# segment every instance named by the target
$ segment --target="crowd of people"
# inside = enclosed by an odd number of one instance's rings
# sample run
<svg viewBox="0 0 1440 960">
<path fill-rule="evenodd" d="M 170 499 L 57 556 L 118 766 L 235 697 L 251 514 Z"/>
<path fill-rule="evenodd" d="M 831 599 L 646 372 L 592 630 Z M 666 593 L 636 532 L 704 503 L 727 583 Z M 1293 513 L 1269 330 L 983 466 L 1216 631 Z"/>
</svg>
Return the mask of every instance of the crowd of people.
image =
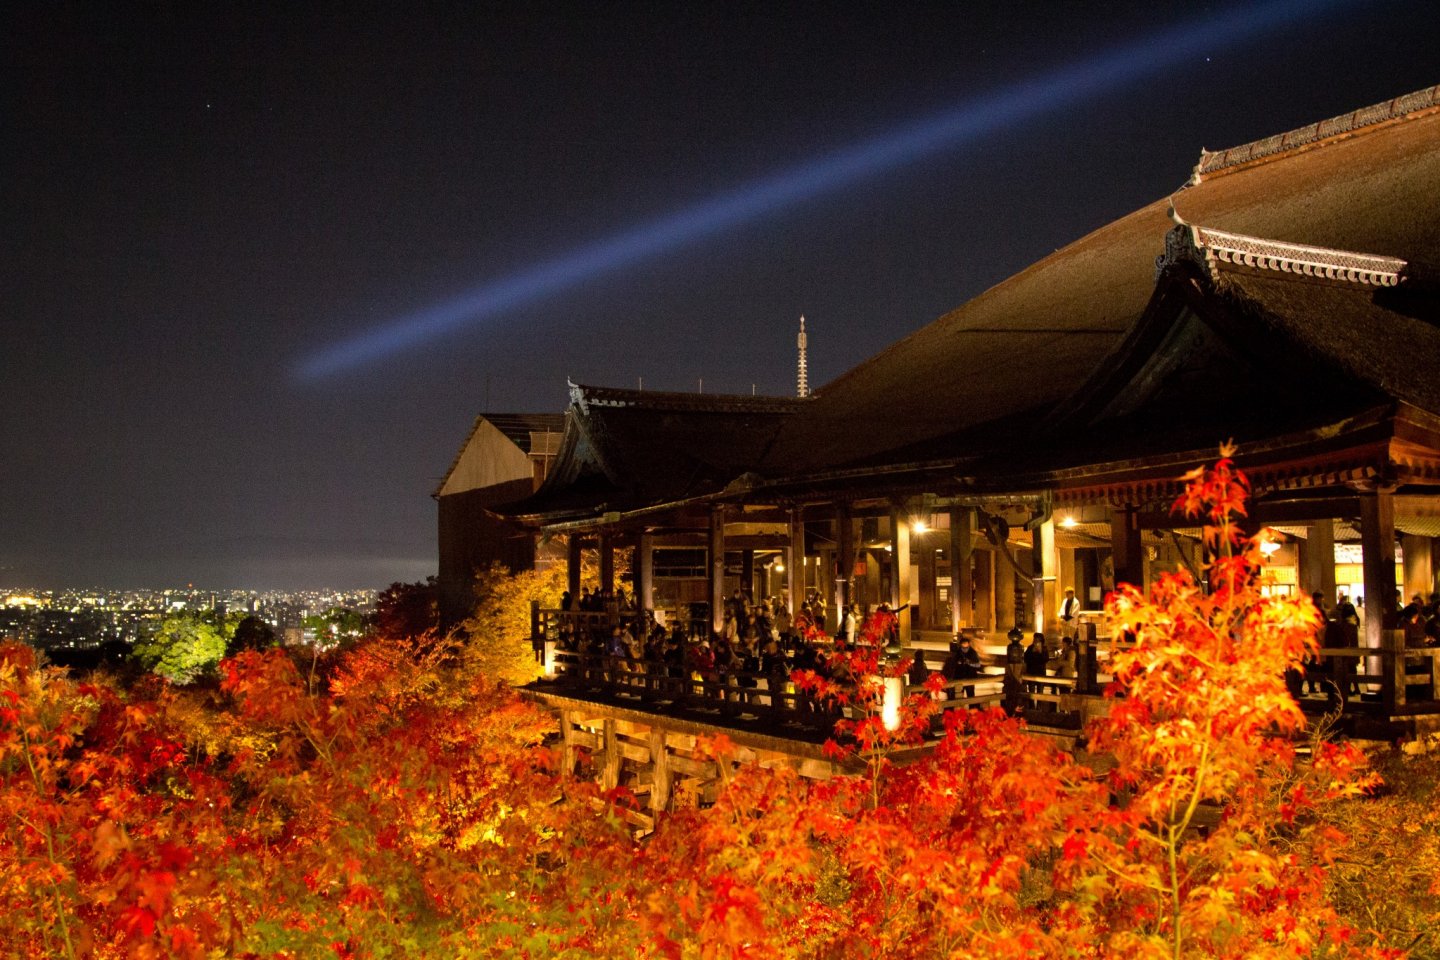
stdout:
<svg viewBox="0 0 1440 960">
<path fill-rule="evenodd" d="M 791 616 L 787 605 L 777 596 L 754 601 L 738 590 L 726 599 L 720 629 L 713 629 L 709 617 L 678 618 L 667 624 L 658 621 L 652 611 L 634 608 L 622 591 L 614 593 L 584 590 L 578 597 L 562 596 L 562 608 L 568 613 L 593 613 L 609 615 L 557 617 L 554 638 L 560 651 L 610 660 L 601 668 L 607 677 L 623 674 L 681 679 L 696 678 L 729 687 L 783 689 L 795 671 L 810 671 L 841 687 L 852 682 L 842 658 L 831 656 L 838 645 L 871 644 L 882 647 L 897 640 L 895 615 L 885 603 L 871 609 L 842 608 L 833 636 L 825 632 L 826 608 L 824 599 L 812 591 Z M 918 687 L 937 671 L 949 682 L 983 677 L 983 660 L 971 637 L 962 636 L 952 643 L 945 659 L 933 670 L 924 650 L 913 650 L 907 682 Z M 975 697 L 974 685 L 963 685 L 956 696 Z"/>
<path fill-rule="evenodd" d="M 1303 670 L 1287 671 L 1287 686 L 1297 699 L 1305 694 L 1356 695 L 1361 691 L 1355 678 L 1361 661 L 1356 657 L 1338 657 L 1335 664 L 1327 662 L 1327 658 L 1312 654 L 1306 656 Z M 1413 649 L 1440 646 L 1440 592 L 1432 592 L 1427 599 L 1417 592 L 1406 604 L 1401 593 L 1397 591 L 1395 628 L 1403 631 L 1405 647 Z M 1352 648 L 1364 644 L 1359 634 L 1362 621 L 1361 608 L 1344 592 L 1339 593 L 1336 605 L 1327 609 L 1323 592 L 1314 592 L 1310 599 L 1321 619 L 1317 644 L 1321 648 Z M 1327 685 L 1339 682 L 1340 690 L 1327 689 Z"/>
<path fill-rule="evenodd" d="M 1404 633 L 1406 647 L 1431 647 L 1440 646 L 1440 592 L 1432 592 L 1427 601 L 1418 593 L 1413 595 L 1408 603 L 1399 607 L 1398 626 Z"/>
<path fill-rule="evenodd" d="M 679 678 L 697 675 L 706 680 L 732 682 L 737 686 L 757 686 L 759 678 L 787 679 L 794 670 L 827 670 L 825 638 L 814 626 L 824 622 L 823 602 L 817 597 L 808 598 L 792 619 L 787 606 L 774 597 L 755 602 L 738 591 L 726 600 L 721 629 L 711 630 L 709 619 L 677 619 L 667 625 L 659 622 L 650 610 L 635 610 L 621 593 L 612 596 L 587 590 L 571 604 L 568 593 L 561 601 L 566 612 L 607 612 L 614 617 L 561 617 L 556 638 L 560 651 L 621 659 L 627 671 Z"/>
</svg>

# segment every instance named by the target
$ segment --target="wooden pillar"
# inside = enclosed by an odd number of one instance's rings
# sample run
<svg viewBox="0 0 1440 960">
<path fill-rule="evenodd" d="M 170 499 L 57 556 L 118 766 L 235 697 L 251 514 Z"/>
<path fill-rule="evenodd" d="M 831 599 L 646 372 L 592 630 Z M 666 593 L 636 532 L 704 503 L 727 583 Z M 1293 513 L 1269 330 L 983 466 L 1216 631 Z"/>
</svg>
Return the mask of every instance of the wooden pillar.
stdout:
<svg viewBox="0 0 1440 960">
<path fill-rule="evenodd" d="M 826 602 L 825 622 L 818 625 L 833 634 L 836 626 L 836 615 L 833 602 L 834 574 L 838 569 L 838 552 L 830 547 L 821 547 L 818 554 L 814 588 L 818 597 Z M 832 592 L 830 597 L 824 596 L 828 592 Z"/>
<path fill-rule="evenodd" d="M 612 534 L 602 532 L 599 536 L 599 576 L 600 580 L 599 587 L 602 593 L 609 593 L 614 591 L 614 547 Z"/>
<path fill-rule="evenodd" d="M 973 550 L 973 525 L 974 507 L 952 507 L 949 514 L 950 524 L 949 563 L 951 583 L 950 597 L 952 634 L 957 634 L 970 611 L 967 602 L 970 595 L 970 572 Z"/>
<path fill-rule="evenodd" d="M 1015 627 L 1015 571 L 1011 564 L 991 552 L 995 577 L 995 592 L 996 600 L 994 629 L 998 632 L 1004 633 Z"/>
<path fill-rule="evenodd" d="M 853 523 L 848 502 L 837 505 L 835 522 L 837 548 L 836 569 L 834 579 L 834 601 L 832 605 L 834 610 L 835 624 L 837 629 L 845 607 L 849 606 L 852 600 L 852 582 L 855 560 Z"/>
<path fill-rule="evenodd" d="M 913 613 L 915 629 L 933 629 L 937 624 L 937 611 L 935 607 L 936 588 L 935 579 L 936 556 L 933 537 L 928 534 L 911 545 L 918 569 L 918 599 L 917 608 Z M 943 611 L 948 624 L 949 610 Z"/>
<path fill-rule="evenodd" d="M 710 573 L 708 591 L 712 625 L 712 630 L 718 633 L 723 626 L 724 619 L 725 533 L 725 506 L 714 506 L 711 511 L 709 537 Z"/>
<path fill-rule="evenodd" d="M 1401 537 L 1403 563 L 1404 601 L 1408 602 L 1411 597 L 1419 593 L 1423 603 L 1433 588 L 1433 574 L 1431 560 L 1431 538 L 1423 536 L 1406 534 Z"/>
<path fill-rule="evenodd" d="M 1139 512 L 1137 508 L 1127 505 L 1111 509 L 1110 519 L 1112 552 L 1115 584 L 1128 583 L 1143 591 L 1144 585 L 1144 555 L 1139 522 Z"/>
<path fill-rule="evenodd" d="M 898 618 L 899 643 L 908 647 L 912 639 L 913 618 L 909 604 L 912 592 L 911 575 L 911 532 L 909 516 L 895 510 L 890 516 L 891 532 L 891 559 L 893 567 L 891 582 L 891 605 Z"/>
<path fill-rule="evenodd" d="M 652 812 L 657 815 L 668 810 L 672 784 L 672 779 L 666 742 L 666 734 L 663 727 L 653 726 L 650 731 L 649 742 L 652 771 L 652 779 L 649 805 Z"/>
<path fill-rule="evenodd" d="M 578 602 L 581 583 L 582 555 L 581 550 L 581 538 L 578 532 L 573 532 L 568 535 L 567 546 L 567 589 L 573 599 Z"/>
<path fill-rule="evenodd" d="M 1058 559 L 1055 540 L 1055 523 L 1052 517 L 1044 521 L 1033 531 L 1033 546 L 1037 580 L 1034 586 L 1034 631 L 1044 633 L 1058 607 L 1057 581 L 1058 573 Z"/>
<path fill-rule="evenodd" d="M 633 566 L 636 573 L 636 605 L 638 610 L 654 610 L 654 536 L 648 529 L 642 529 L 638 537 Z"/>
<path fill-rule="evenodd" d="M 1364 589 L 1364 646 L 1387 651 L 1379 658 L 1383 675 L 1382 696 L 1387 710 L 1404 703 L 1405 693 L 1404 677 L 1403 634 L 1394 628 L 1396 609 L 1394 599 L 1396 585 L 1394 551 L 1394 506 L 1392 489 L 1382 488 L 1361 493 L 1360 502 Z"/>
<path fill-rule="evenodd" d="M 996 630 L 995 605 L 995 579 L 994 574 L 995 562 L 994 551 L 980 550 L 973 554 L 973 575 L 975 606 L 974 615 L 975 625 L 989 631 Z"/>
<path fill-rule="evenodd" d="M 602 723 L 602 736 L 603 762 L 600 781 L 602 790 L 608 791 L 616 788 L 619 784 L 621 763 L 616 719 L 606 717 Z"/>
<path fill-rule="evenodd" d="M 570 779 L 574 774 L 577 757 L 575 730 L 576 716 L 573 711 L 561 710 L 559 715 L 562 739 L 561 764 L 561 777 Z"/>
<path fill-rule="evenodd" d="M 856 561 L 863 563 L 865 568 L 864 578 L 852 583 L 851 605 L 858 608 L 863 605 L 878 606 L 878 604 L 889 600 L 888 590 L 882 597 L 882 571 L 887 561 L 882 551 L 871 551 L 862 548 Z"/>
<path fill-rule="evenodd" d="M 1331 610 L 1337 599 L 1335 573 L 1334 540 L 1334 519 L 1325 519 L 1312 522 L 1308 527 L 1307 536 L 1301 551 L 1300 576 L 1301 583 L 1307 595 L 1317 592 L 1323 594 L 1326 611 Z"/>
<path fill-rule="evenodd" d="M 741 565 L 740 586 L 742 594 L 754 602 L 757 596 L 754 589 L 755 571 L 755 554 L 753 549 L 748 548 L 741 551 Z"/>
<path fill-rule="evenodd" d="M 788 538 L 784 561 L 786 568 L 785 582 L 787 594 L 787 607 L 792 618 L 803 599 L 804 582 L 802 576 L 805 558 L 804 527 L 801 511 L 797 508 L 790 510 L 788 524 Z"/>
</svg>

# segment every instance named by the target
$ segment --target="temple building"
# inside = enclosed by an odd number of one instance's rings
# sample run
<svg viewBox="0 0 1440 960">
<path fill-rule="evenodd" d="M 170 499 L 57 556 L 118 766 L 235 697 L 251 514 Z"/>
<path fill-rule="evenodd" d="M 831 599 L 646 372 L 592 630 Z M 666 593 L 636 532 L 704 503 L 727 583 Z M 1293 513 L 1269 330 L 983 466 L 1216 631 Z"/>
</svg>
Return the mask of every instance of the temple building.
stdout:
<svg viewBox="0 0 1440 960">
<path fill-rule="evenodd" d="M 1434 212 L 1440 173 L 1440 86 L 1227 150 L 1203 153 L 1185 186 L 1046 257 L 813 392 L 782 398 L 655 393 L 572 384 L 555 461 L 538 490 L 493 511 L 542 535 L 566 535 L 575 579 L 582 544 L 600 549 L 602 576 L 614 551 L 631 551 L 637 602 L 676 617 L 699 610 L 718 626 L 723 598 L 735 590 L 795 605 L 810 595 L 824 597 L 831 630 L 839 610 L 887 603 L 899 613 L 905 645 L 942 645 L 961 629 L 992 637 L 1011 628 L 1054 632 L 1063 590 L 1072 587 L 1091 617 L 1116 581 L 1146 584 L 1165 571 L 1202 566 L 1197 528 L 1169 512 L 1185 472 L 1215 459 L 1218 444 L 1230 439 L 1254 486 L 1250 522 L 1271 539 L 1275 591 L 1321 593 L 1332 606 L 1342 592 L 1361 605 L 1360 647 L 1376 650 L 1368 671 L 1391 714 L 1406 710 L 1405 653 L 1395 622 L 1396 599 L 1440 588 L 1440 219 Z"/>
<path fill-rule="evenodd" d="M 473 588 L 476 572 L 499 562 L 513 571 L 533 568 L 537 558 L 537 536 L 498 517 L 491 508 L 529 496 L 542 484 L 559 448 L 565 418 L 558 414 L 488 414 L 477 417 L 471 430 L 432 496 L 438 504 L 438 578 L 441 621 L 453 625 L 468 615 L 473 606 Z"/>
</svg>

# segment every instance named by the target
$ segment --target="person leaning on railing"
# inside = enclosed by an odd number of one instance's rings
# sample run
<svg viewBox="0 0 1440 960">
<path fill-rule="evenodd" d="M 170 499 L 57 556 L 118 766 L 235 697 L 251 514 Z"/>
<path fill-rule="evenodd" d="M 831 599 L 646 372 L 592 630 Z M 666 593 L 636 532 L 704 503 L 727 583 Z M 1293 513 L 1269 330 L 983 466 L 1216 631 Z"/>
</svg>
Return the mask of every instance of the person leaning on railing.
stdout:
<svg viewBox="0 0 1440 960">
<path fill-rule="evenodd" d="M 949 655 L 942 665 L 941 672 L 948 681 L 968 679 L 979 676 L 981 672 L 981 660 L 978 651 L 974 648 L 970 637 L 963 634 L 957 640 L 951 643 Z M 961 687 L 963 697 L 970 698 L 975 696 L 975 688 L 972 684 Z"/>
</svg>

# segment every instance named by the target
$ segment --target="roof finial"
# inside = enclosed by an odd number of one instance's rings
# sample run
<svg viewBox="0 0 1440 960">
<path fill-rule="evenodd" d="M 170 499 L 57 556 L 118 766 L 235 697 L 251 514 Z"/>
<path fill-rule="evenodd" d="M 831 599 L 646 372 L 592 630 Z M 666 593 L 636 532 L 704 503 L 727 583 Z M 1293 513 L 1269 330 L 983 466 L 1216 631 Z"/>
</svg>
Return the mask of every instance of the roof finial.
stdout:
<svg viewBox="0 0 1440 960">
<path fill-rule="evenodd" d="M 797 396 L 801 398 L 809 397 L 807 353 L 808 340 L 805 328 L 805 317 L 801 315 L 799 323 L 799 332 L 797 338 L 798 357 L 797 362 Z"/>
<path fill-rule="evenodd" d="M 1173 196 L 1171 196 L 1167 213 L 1172 222 L 1179 226 L 1186 226 L 1190 225 L 1184 219 L 1179 216 L 1175 206 Z"/>
</svg>

